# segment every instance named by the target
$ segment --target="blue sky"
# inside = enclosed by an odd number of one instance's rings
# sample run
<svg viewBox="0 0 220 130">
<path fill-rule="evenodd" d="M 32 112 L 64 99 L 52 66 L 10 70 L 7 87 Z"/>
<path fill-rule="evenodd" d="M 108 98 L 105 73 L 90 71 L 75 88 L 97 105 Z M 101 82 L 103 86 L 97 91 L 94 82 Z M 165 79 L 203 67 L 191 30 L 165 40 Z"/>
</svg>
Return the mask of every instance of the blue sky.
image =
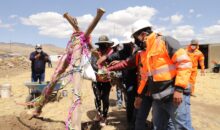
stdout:
<svg viewBox="0 0 220 130">
<path fill-rule="evenodd" d="M 150 22 L 153 26 L 155 30 L 164 34 L 173 36 L 185 44 L 192 38 L 196 38 L 205 43 L 208 42 L 220 42 L 220 38 L 217 37 L 220 35 L 220 14 L 219 16 L 220 9 L 218 6 L 220 2 L 219 0 L 213 0 L 209 1 L 205 0 L 125 0 L 62 0 L 21 0 L 17 1 L 13 0 L 2 0 L 0 3 L 0 42 L 7 42 L 12 41 L 32 44 L 41 43 L 51 43 L 63 47 L 65 46 L 72 31 L 69 25 L 62 17 L 62 13 L 69 12 L 72 16 L 76 16 L 82 29 L 85 30 L 95 14 L 98 7 L 105 8 L 106 12 L 100 23 L 97 27 L 93 34 L 93 42 L 95 42 L 100 34 L 106 34 L 111 38 L 117 39 L 120 41 L 124 41 L 128 40 L 128 37 L 133 24 L 140 19 L 143 19 Z"/>
</svg>

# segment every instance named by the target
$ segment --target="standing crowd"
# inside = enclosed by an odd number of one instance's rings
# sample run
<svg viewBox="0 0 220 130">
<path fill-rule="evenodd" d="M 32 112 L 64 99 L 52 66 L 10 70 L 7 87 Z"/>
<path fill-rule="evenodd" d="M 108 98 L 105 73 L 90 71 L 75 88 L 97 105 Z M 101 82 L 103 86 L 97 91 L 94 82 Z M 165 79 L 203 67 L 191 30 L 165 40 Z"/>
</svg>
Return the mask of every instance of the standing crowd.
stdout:
<svg viewBox="0 0 220 130">
<path fill-rule="evenodd" d="M 201 66 L 201 74 L 205 75 L 204 57 L 201 51 L 199 51 L 199 44 L 198 40 L 192 40 L 187 48 L 182 48 L 179 42 L 172 37 L 163 35 L 152 30 L 152 26 L 144 21 L 139 20 L 134 25 L 134 31 L 131 37 L 134 39 L 133 42 L 129 42 L 120 44 L 109 40 L 109 38 L 105 35 L 100 36 L 97 43 L 95 43 L 98 47 L 97 49 L 92 51 L 91 61 L 91 65 L 96 74 L 97 81 L 92 81 L 92 86 L 95 97 L 95 105 L 97 112 L 95 120 L 100 122 L 100 126 L 106 126 L 109 107 L 109 97 L 113 81 L 117 88 L 117 103 L 118 109 L 121 109 L 123 100 L 125 101 L 128 130 L 145 130 L 150 127 L 154 130 L 193 130 L 191 118 L 190 105 L 190 97 L 195 95 L 195 86 L 198 64 Z M 30 59 L 32 62 L 32 74 L 31 78 L 32 82 L 44 82 L 45 76 L 45 65 L 48 61 L 51 65 L 51 62 L 48 55 L 42 51 L 42 46 L 38 44 L 35 51 L 30 54 Z M 152 124 L 146 124 L 146 120 L 149 114 L 152 108 Z M 33 92 L 33 94 L 39 93 L 39 96 L 41 92 Z M 33 98 L 27 100 L 29 101 Z M 123 92 L 124 98 L 122 95 Z"/>
<path fill-rule="evenodd" d="M 128 130 L 147 130 L 146 120 L 152 108 L 152 122 L 151 126 L 153 130 L 193 130 L 191 118 L 190 105 L 190 97 L 195 95 L 195 83 L 197 74 L 198 62 L 201 67 L 201 74 L 205 75 L 204 57 L 201 51 L 199 51 L 199 44 L 198 40 L 192 40 L 187 48 L 182 48 L 179 42 L 172 37 L 162 35 L 161 33 L 157 33 L 152 30 L 152 26 L 140 20 L 134 24 L 134 32 L 131 37 L 134 39 L 133 42 L 118 44 L 112 41 L 105 35 L 100 36 L 96 44 L 98 48 L 92 52 L 91 64 L 96 74 L 97 82 L 91 82 L 95 97 L 95 105 L 97 110 L 97 114 L 95 120 L 99 121 L 101 126 L 105 126 L 107 122 L 109 103 L 109 96 L 112 85 L 112 79 L 110 75 L 114 72 L 117 73 L 117 79 L 115 82 L 117 89 L 118 108 L 121 109 L 123 97 L 121 93 L 123 92 L 125 96 L 124 97 L 127 115 Z"/>
</svg>

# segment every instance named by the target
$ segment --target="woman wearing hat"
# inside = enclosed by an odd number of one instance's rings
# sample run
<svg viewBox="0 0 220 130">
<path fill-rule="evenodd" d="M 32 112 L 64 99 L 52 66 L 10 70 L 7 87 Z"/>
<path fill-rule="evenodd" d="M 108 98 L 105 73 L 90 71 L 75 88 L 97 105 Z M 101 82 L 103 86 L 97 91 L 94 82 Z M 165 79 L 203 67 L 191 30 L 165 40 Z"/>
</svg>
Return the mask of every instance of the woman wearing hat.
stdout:
<svg viewBox="0 0 220 130">
<path fill-rule="evenodd" d="M 95 97 L 95 105 L 97 110 L 97 114 L 95 118 L 95 120 L 100 121 L 100 125 L 103 126 L 107 125 L 106 124 L 107 115 L 109 107 L 109 94 L 111 89 L 110 78 L 108 78 L 108 75 L 102 71 L 103 69 L 107 67 L 107 63 L 105 62 L 99 65 L 97 65 L 97 61 L 101 56 L 108 55 L 112 54 L 113 50 L 112 51 L 111 47 L 113 44 L 113 42 L 109 41 L 108 37 L 104 35 L 102 35 L 101 37 L 100 35 L 98 42 L 94 44 L 98 46 L 97 50 L 92 53 L 91 62 L 93 69 L 97 72 L 96 77 L 97 75 L 97 82 L 92 82 L 92 85 Z M 102 105 L 103 107 L 103 109 L 101 111 L 101 107 Z M 102 100 L 103 105 L 100 104 Z"/>
</svg>

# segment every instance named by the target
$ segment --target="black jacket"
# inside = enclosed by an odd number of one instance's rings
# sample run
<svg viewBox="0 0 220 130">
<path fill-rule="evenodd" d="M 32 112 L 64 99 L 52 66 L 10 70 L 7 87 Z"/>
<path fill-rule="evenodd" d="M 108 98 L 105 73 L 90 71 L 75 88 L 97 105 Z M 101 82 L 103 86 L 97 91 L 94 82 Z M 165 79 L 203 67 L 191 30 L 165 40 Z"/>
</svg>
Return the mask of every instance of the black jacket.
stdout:
<svg viewBox="0 0 220 130">
<path fill-rule="evenodd" d="M 39 74 L 41 74 L 45 72 L 45 66 L 46 62 L 50 62 L 48 54 L 42 51 L 40 54 L 41 54 L 40 58 L 39 59 L 35 59 L 35 57 L 38 53 L 35 51 L 30 54 L 30 58 L 29 58 L 31 61 L 31 67 L 32 73 Z"/>
<path fill-rule="evenodd" d="M 125 43 L 127 44 L 123 44 L 123 49 L 119 51 L 112 54 L 113 55 L 108 56 L 106 61 L 110 63 L 111 62 L 115 60 L 125 60 L 130 57 L 134 56 L 138 50 L 138 48 L 135 48 L 132 44 L 134 43 Z M 130 86 L 134 86 L 136 89 L 137 85 L 137 67 L 133 66 L 135 67 L 127 68 L 122 70 L 122 80 L 125 85 L 129 87 Z"/>
</svg>

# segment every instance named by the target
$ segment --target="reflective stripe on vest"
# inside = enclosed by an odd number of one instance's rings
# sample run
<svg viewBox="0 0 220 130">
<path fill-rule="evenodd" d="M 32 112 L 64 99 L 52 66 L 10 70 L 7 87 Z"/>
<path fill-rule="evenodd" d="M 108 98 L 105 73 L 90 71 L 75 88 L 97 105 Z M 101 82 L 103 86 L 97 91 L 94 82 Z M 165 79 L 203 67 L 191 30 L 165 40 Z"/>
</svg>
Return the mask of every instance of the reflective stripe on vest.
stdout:
<svg viewBox="0 0 220 130">
<path fill-rule="evenodd" d="M 168 65 L 164 67 L 159 69 L 154 70 L 150 72 L 147 72 L 147 76 L 151 76 L 156 75 L 161 73 L 168 72 L 172 71 L 176 69 L 175 65 Z"/>
<path fill-rule="evenodd" d="M 177 68 L 183 69 L 192 68 L 192 63 L 190 62 L 186 63 L 183 63 L 178 65 Z"/>
<path fill-rule="evenodd" d="M 168 88 L 159 93 L 153 94 L 152 95 L 153 99 L 160 100 L 165 97 L 174 93 L 175 88 L 173 87 L 168 87 Z M 191 89 L 191 84 L 189 83 L 187 87 L 184 91 L 184 94 L 189 94 Z"/>
<path fill-rule="evenodd" d="M 160 93 L 152 94 L 153 99 L 160 100 L 165 97 L 174 93 L 174 87 L 168 87 L 168 88 L 161 92 Z"/>
<path fill-rule="evenodd" d="M 176 68 L 175 65 L 168 65 L 159 69 L 154 70 L 150 72 L 149 73 L 148 71 L 146 75 L 142 75 L 145 76 L 146 76 L 145 79 L 146 77 L 156 75 L 163 73 L 172 71 L 177 69 Z M 144 77 L 142 77 L 142 78 L 143 78 Z"/>
<path fill-rule="evenodd" d="M 180 62 L 186 60 L 186 61 L 190 61 L 191 60 L 188 55 L 182 55 L 178 57 L 177 56 L 176 62 Z"/>
</svg>

